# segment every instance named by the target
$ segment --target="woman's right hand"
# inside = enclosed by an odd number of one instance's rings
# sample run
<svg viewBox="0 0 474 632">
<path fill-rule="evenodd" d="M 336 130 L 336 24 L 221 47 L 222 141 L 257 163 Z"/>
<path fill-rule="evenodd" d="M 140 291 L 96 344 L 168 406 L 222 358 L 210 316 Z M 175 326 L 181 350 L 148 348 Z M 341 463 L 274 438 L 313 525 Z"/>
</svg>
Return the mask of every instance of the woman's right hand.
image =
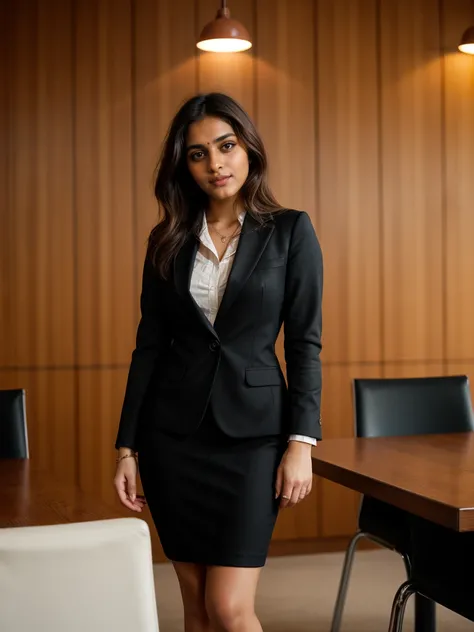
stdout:
<svg viewBox="0 0 474 632">
<path fill-rule="evenodd" d="M 114 481 L 115 488 L 121 503 L 127 508 L 133 511 L 141 512 L 146 502 L 145 497 L 136 495 L 137 464 L 135 458 L 130 457 L 122 459 L 118 462 Z"/>
</svg>

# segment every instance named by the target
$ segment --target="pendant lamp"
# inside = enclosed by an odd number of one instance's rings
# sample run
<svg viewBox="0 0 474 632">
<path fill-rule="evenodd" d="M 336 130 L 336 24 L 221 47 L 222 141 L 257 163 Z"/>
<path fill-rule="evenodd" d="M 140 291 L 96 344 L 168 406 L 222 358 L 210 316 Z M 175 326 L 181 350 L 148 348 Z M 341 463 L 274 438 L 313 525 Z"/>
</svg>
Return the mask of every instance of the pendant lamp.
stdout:
<svg viewBox="0 0 474 632">
<path fill-rule="evenodd" d="M 474 55 L 474 26 L 471 26 L 463 33 L 458 49 L 462 52 L 469 54 Z"/>
<path fill-rule="evenodd" d="M 252 45 L 248 31 L 240 22 L 231 18 L 229 10 L 227 6 L 226 0 L 222 0 L 221 8 L 217 12 L 216 18 L 205 26 L 202 31 L 196 44 L 199 49 L 204 51 L 220 53 L 237 52 L 248 50 Z"/>
</svg>

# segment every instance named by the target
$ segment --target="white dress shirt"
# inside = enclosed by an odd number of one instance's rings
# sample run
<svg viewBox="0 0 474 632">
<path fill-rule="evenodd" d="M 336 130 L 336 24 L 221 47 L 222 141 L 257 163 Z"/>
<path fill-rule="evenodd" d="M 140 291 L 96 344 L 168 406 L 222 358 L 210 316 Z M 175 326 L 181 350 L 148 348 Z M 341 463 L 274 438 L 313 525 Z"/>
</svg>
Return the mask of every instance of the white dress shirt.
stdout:
<svg viewBox="0 0 474 632">
<path fill-rule="evenodd" d="M 190 291 L 195 301 L 211 324 L 214 324 L 221 301 L 223 297 L 239 241 L 239 233 L 230 241 L 221 261 L 210 235 L 205 214 L 200 235 L 200 246 L 197 252 L 190 284 Z M 316 439 L 301 435 L 291 434 L 288 439 L 316 445 Z M 238 219 L 242 227 L 246 212 L 242 212 Z"/>
</svg>

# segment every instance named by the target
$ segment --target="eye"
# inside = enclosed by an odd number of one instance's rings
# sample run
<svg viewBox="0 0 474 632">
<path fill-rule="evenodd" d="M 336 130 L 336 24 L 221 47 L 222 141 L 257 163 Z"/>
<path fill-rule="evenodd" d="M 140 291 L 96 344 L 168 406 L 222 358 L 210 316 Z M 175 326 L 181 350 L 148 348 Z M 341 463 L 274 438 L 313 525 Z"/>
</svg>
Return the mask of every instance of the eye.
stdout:
<svg viewBox="0 0 474 632">
<path fill-rule="evenodd" d="M 235 147 L 236 143 L 230 141 L 226 143 L 220 148 L 223 149 L 225 151 L 230 151 Z"/>
<path fill-rule="evenodd" d="M 197 162 L 197 161 L 201 160 L 204 155 L 204 154 L 201 150 L 190 155 L 190 159 L 193 161 Z"/>
</svg>

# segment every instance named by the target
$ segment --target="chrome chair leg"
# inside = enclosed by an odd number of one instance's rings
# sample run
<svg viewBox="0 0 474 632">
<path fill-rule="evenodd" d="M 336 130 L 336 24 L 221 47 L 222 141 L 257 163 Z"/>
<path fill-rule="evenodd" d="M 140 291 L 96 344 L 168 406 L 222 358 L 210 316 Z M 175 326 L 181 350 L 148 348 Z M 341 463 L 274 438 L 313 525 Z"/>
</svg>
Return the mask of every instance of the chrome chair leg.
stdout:
<svg viewBox="0 0 474 632">
<path fill-rule="evenodd" d="M 350 576 L 352 568 L 353 560 L 357 545 L 360 539 L 361 539 L 367 536 L 364 532 L 358 531 L 353 537 L 350 542 L 345 555 L 342 574 L 339 585 L 338 592 L 335 604 L 331 628 L 331 632 L 339 632 L 341 625 L 342 616 L 347 594 Z"/>
<path fill-rule="evenodd" d="M 340 632 L 343 611 L 345 604 L 354 555 L 359 541 L 363 538 L 367 539 L 386 549 L 395 551 L 393 546 L 381 539 L 367 532 L 359 531 L 352 538 L 346 551 L 339 587 L 334 609 L 330 632 Z M 411 572 L 411 565 L 409 557 L 402 555 L 407 575 L 409 579 Z"/>
<path fill-rule="evenodd" d="M 412 568 L 411 561 L 408 555 L 406 554 L 400 554 L 404 563 L 406 572 L 407 580 L 411 578 Z"/>
<path fill-rule="evenodd" d="M 414 585 L 411 581 L 407 581 L 400 586 L 393 601 L 388 632 L 402 632 L 403 622 L 406 607 L 408 600 L 416 591 Z"/>
</svg>

